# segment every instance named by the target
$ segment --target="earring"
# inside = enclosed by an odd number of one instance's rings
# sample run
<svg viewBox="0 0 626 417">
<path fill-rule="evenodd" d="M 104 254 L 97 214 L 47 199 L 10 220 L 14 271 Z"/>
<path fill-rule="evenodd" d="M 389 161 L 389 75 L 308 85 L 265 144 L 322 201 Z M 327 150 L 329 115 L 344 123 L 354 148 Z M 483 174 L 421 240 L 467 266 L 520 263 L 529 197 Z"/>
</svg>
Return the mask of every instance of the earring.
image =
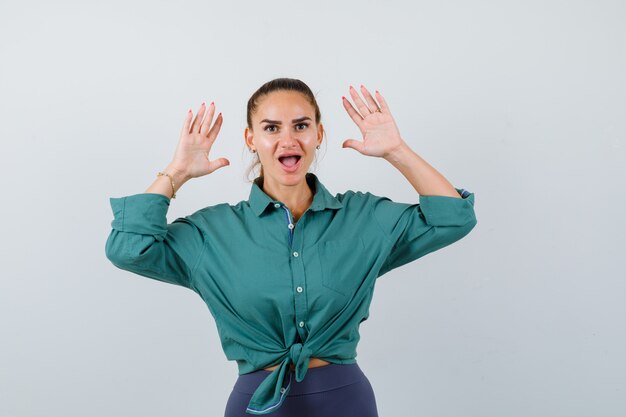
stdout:
<svg viewBox="0 0 626 417">
<path fill-rule="evenodd" d="M 317 145 L 316 148 L 317 149 L 319 150 L 320 149 L 320 145 Z"/>
</svg>

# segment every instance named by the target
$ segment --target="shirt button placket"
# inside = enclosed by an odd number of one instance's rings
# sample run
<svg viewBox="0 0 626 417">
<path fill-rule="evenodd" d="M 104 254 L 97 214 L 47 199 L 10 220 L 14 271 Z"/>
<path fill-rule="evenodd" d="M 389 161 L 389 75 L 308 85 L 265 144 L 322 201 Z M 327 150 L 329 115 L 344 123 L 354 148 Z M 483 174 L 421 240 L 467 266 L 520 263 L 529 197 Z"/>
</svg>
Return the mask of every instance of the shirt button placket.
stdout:
<svg viewBox="0 0 626 417">
<path fill-rule="evenodd" d="M 305 279 L 304 260 L 303 262 L 301 249 L 303 245 L 303 230 L 305 219 L 305 215 L 300 219 L 297 226 L 292 220 L 291 214 L 286 206 L 282 206 L 287 215 L 286 217 L 287 227 L 290 233 L 291 255 L 291 261 L 290 263 L 292 284 L 296 291 L 293 293 L 295 310 L 295 320 L 297 332 L 302 340 L 306 339 L 305 321 L 307 316 L 307 305 L 304 290 L 306 286 Z M 295 227 L 299 228 L 299 232 L 295 233 Z"/>
</svg>

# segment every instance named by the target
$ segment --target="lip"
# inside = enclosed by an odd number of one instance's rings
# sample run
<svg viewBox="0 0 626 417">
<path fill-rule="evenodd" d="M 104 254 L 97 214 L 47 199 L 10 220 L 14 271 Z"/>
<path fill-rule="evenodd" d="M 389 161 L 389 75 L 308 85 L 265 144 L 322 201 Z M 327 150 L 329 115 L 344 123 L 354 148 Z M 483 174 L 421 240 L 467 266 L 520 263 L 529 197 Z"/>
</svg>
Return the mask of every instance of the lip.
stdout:
<svg viewBox="0 0 626 417">
<path fill-rule="evenodd" d="M 294 166 L 290 167 L 288 167 L 281 163 L 279 159 L 277 159 L 278 163 L 282 168 L 285 172 L 292 173 L 298 170 L 302 162 L 303 158 L 301 155 L 298 161 Z"/>
<path fill-rule="evenodd" d="M 293 156 L 298 156 L 302 157 L 302 154 L 295 152 L 285 152 L 285 153 L 278 155 L 278 158 L 282 157 Z"/>
</svg>

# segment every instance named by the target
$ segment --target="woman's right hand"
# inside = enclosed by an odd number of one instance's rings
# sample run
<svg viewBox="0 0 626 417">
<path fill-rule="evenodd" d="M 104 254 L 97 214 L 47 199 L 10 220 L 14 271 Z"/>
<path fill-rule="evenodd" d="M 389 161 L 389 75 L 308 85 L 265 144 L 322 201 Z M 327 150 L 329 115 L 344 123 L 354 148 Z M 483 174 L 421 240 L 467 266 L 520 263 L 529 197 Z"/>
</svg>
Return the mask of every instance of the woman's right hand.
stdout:
<svg viewBox="0 0 626 417">
<path fill-rule="evenodd" d="M 215 106 L 213 102 L 207 108 L 203 102 L 192 124 L 191 120 L 193 115 L 190 109 L 185 119 L 175 154 L 169 167 L 183 173 L 189 178 L 194 178 L 203 176 L 209 174 L 222 167 L 230 164 L 229 160 L 225 158 L 218 158 L 214 160 L 209 160 L 209 153 L 221 127 L 223 118 L 220 112 L 211 128 L 211 125 L 215 111 Z"/>
</svg>

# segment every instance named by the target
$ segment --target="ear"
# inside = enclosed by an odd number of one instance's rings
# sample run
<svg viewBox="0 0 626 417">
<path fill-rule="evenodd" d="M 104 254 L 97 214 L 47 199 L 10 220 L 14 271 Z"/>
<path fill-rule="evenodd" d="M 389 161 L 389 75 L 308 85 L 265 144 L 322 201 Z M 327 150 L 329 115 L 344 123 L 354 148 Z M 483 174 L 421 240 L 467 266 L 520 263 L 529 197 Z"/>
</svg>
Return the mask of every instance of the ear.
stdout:
<svg viewBox="0 0 626 417">
<path fill-rule="evenodd" d="M 244 138 L 246 145 L 248 149 L 253 148 L 254 148 L 253 143 L 253 134 L 249 128 L 247 126 L 244 131 Z"/>
<path fill-rule="evenodd" d="M 324 127 L 322 123 L 320 122 L 318 129 L 318 141 L 317 139 L 318 145 L 321 145 L 322 141 L 323 141 Z"/>
</svg>

